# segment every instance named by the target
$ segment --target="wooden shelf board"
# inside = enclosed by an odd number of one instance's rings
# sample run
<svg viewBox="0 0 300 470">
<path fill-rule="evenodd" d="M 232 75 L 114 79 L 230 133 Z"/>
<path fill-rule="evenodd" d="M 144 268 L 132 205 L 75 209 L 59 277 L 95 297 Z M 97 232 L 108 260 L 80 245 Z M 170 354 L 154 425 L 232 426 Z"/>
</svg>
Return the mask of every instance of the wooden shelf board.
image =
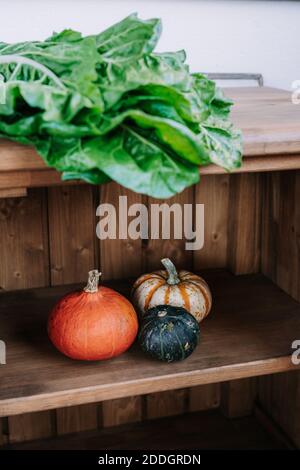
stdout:
<svg viewBox="0 0 300 470">
<path fill-rule="evenodd" d="M 242 167 L 234 172 L 251 172 L 272 171 L 294 169 L 300 169 L 300 107 L 291 102 L 291 92 L 264 87 L 241 87 L 225 89 L 226 94 L 235 101 L 232 112 L 232 120 L 236 126 L 242 130 L 243 136 L 243 144 L 244 162 Z M 48 168 L 33 148 L 5 140 L 0 140 L 0 189 L 24 187 L 49 186 L 60 184 L 66 184 L 61 181 L 60 174 L 52 169 Z M 217 174 L 226 173 L 223 169 L 215 165 L 200 168 L 201 174 Z"/>
<path fill-rule="evenodd" d="M 7 449 L 20 450 L 140 450 L 204 449 L 208 450 L 225 449 L 242 450 L 247 449 L 260 450 L 275 449 L 286 449 L 284 442 L 265 430 L 258 420 L 251 416 L 231 420 L 224 417 L 217 411 L 207 411 L 153 420 L 110 428 L 104 428 L 97 432 L 87 432 L 45 440 L 23 443 L 7 446 Z"/>
<path fill-rule="evenodd" d="M 223 270 L 210 270 L 204 273 L 213 293 L 214 305 L 211 314 L 201 325 L 201 341 L 196 351 L 186 361 L 170 364 L 158 362 L 145 356 L 136 344 L 129 351 L 113 360 L 101 362 L 84 362 L 74 361 L 64 356 L 54 349 L 47 337 L 46 330 L 47 315 L 58 298 L 74 287 L 69 286 L 0 293 L 0 326 L 1 338 L 7 344 L 7 364 L 0 366 L 0 416 L 5 416 L 80 404 L 223 381 L 297 369 L 291 362 L 291 344 L 300 328 L 300 305 L 262 275 L 235 276 Z M 110 286 L 128 295 L 130 283 L 113 281 Z"/>
</svg>

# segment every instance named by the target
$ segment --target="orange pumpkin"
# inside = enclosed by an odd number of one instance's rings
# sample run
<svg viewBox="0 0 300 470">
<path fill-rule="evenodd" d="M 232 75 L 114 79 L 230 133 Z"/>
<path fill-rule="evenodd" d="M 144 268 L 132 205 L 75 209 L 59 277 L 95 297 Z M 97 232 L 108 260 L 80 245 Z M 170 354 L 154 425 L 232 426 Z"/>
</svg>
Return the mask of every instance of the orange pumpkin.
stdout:
<svg viewBox="0 0 300 470">
<path fill-rule="evenodd" d="M 184 270 L 177 271 L 170 259 L 166 258 L 161 260 L 162 263 L 166 269 L 143 275 L 135 281 L 132 291 L 132 300 L 139 313 L 143 316 L 146 310 L 159 305 L 170 305 L 176 307 L 183 307 L 195 317 L 198 322 L 202 321 L 206 317 L 210 311 L 212 303 L 212 299 L 210 290 L 206 282 L 199 276 Z"/>
<path fill-rule="evenodd" d="M 57 349 L 70 358 L 81 360 L 103 360 L 117 356 L 127 350 L 135 340 L 138 330 L 138 322 L 136 313 L 130 302 L 123 296 L 110 288 L 98 286 L 100 274 L 97 270 L 89 271 L 89 279 L 86 288 L 82 291 L 70 293 L 62 298 L 56 305 L 50 315 L 48 322 L 48 333 L 51 340 Z"/>
</svg>

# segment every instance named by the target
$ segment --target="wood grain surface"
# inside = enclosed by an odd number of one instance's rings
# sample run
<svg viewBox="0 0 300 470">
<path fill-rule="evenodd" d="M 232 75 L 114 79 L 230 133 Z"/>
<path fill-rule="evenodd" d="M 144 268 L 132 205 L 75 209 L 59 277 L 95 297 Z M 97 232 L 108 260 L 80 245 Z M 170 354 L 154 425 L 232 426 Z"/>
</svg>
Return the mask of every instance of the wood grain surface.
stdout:
<svg viewBox="0 0 300 470">
<path fill-rule="evenodd" d="M 98 188 L 94 188 L 87 186 L 72 186 L 68 187 L 48 188 L 49 235 L 50 259 L 51 285 L 69 284 L 87 281 L 88 273 L 91 269 L 95 269 L 99 268 L 99 261 L 98 246 L 95 227 L 96 221 L 96 204 L 94 201 L 94 194 L 98 192 Z"/>
<path fill-rule="evenodd" d="M 254 407 L 254 402 L 256 398 L 257 394 L 257 381 L 256 377 L 246 378 L 246 379 L 230 381 L 222 384 L 221 403 L 221 407 L 223 414 L 229 418 L 235 418 L 245 416 L 252 414 Z"/>
<path fill-rule="evenodd" d="M 226 268 L 228 265 L 228 228 L 229 206 L 230 178 L 228 175 L 215 175 L 211 176 L 202 176 L 200 184 L 195 186 L 195 204 L 204 204 L 204 218 L 205 222 L 204 227 L 204 245 L 203 249 L 193 251 L 193 263 L 194 269 L 198 271 L 202 269 L 213 268 Z M 190 389 L 189 404 L 189 410 L 194 411 L 213 408 L 219 405 L 221 392 L 220 383 L 215 383 Z"/>
<path fill-rule="evenodd" d="M 28 197 L 18 199 L 10 198 L 0 200 L 0 255 L 1 259 L 0 268 L 0 288 L 8 290 L 17 290 L 15 289 L 45 286 L 49 284 L 49 260 L 47 234 L 47 212 L 46 199 L 44 190 L 34 189 L 29 192 Z"/>
<path fill-rule="evenodd" d="M 93 430 L 98 428 L 99 410 L 96 404 L 93 403 L 84 405 L 61 408 L 56 410 L 56 431 L 58 435 L 65 434 L 69 434 L 77 432 L 81 432 L 89 430 Z"/>
<path fill-rule="evenodd" d="M 229 240 L 228 247 L 228 264 L 231 270 L 235 274 L 243 274 L 260 272 L 261 250 L 261 223 L 262 201 L 262 189 L 261 174 L 243 174 L 241 175 L 233 175 L 230 179 L 230 185 L 228 209 L 227 234 Z M 221 387 L 221 405 L 223 413 L 230 418 L 239 417 L 248 415 L 252 411 L 257 393 L 256 381 L 252 378 L 223 383 Z"/>
<path fill-rule="evenodd" d="M 229 208 L 228 213 L 229 214 L 227 227 L 230 243 L 228 243 L 228 262 L 231 270 L 236 274 L 242 274 L 258 272 L 260 268 L 261 223 L 261 208 L 262 204 L 261 189 L 261 174 L 256 174 L 246 175 L 232 175 L 230 182 Z"/>
<path fill-rule="evenodd" d="M 18 199 L 10 198 L 0 200 L 0 254 L 1 258 L 0 269 L 0 281 L 1 289 L 10 290 L 25 288 L 45 286 L 49 285 L 49 257 L 47 223 L 47 203 L 45 189 L 31 189 L 26 197 Z M 39 438 L 52 436 L 52 416 L 49 411 L 32 415 L 28 413 L 19 416 L 12 416 L 8 417 L 7 429 L 10 441 L 16 442 L 22 440 Z"/>
<path fill-rule="evenodd" d="M 68 284 L 79 282 L 87 282 L 88 272 L 93 269 L 99 268 L 99 253 L 95 227 L 96 221 L 95 217 L 98 194 L 98 188 L 89 186 L 68 186 L 48 188 L 48 209 L 49 245 L 51 285 Z M 56 411 L 56 430 L 58 434 L 64 434 L 88 430 L 97 428 L 99 411 L 96 403 L 83 406 L 62 408 Z"/>
<path fill-rule="evenodd" d="M 26 413 L 19 415 L 15 416 L 11 416 L 8 418 L 9 440 L 10 443 L 20 442 L 46 438 L 50 437 L 55 435 L 55 424 L 54 415 L 52 412 L 42 411 L 43 412 L 30 413 Z"/>
<path fill-rule="evenodd" d="M 282 449 L 289 448 L 286 442 L 274 428 L 266 427 L 265 422 L 261 425 L 262 419 L 256 420 L 253 416 L 234 420 L 228 420 L 215 410 L 199 413 L 195 413 L 142 422 L 132 425 L 124 425 L 117 428 L 106 428 L 97 433 L 87 433 L 54 439 L 9 446 L 11 449 L 18 450 L 106 450 L 130 450 L 134 449 L 145 450 L 157 450 L 216 449 L 253 450 Z"/>
<path fill-rule="evenodd" d="M 116 239 L 105 239 L 99 241 L 101 264 L 102 280 L 109 279 L 118 279 L 139 276 L 142 271 L 142 239 L 133 240 L 128 237 L 127 233 L 120 235 L 125 238 L 119 238 L 121 231 L 127 227 L 127 219 L 124 224 L 119 216 L 127 218 L 128 207 L 134 204 L 140 204 L 142 201 L 142 196 L 132 192 L 114 183 L 110 183 L 101 187 L 99 204 L 112 204 L 116 212 Z M 130 397 L 116 399 L 112 401 L 107 401 L 102 404 L 102 422 L 103 426 L 112 426 L 141 420 L 142 414 L 142 398 L 134 395 Z M 119 207 L 120 197 L 127 198 L 123 200 L 127 207 Z"/>
<path fill-rule="evenodd" d="M 2 336 L 9 346 L 7 361 L 11 367 L 0 367 L 0 416 L 53 408 L 70 404 L 74 405 L 186 387 L 297 369 L 300 366 L 293 366 L 290 359 L 292 339 L 300 327 L 300 305 L 261 275 L 235 276 L 222 270 L 205 273 L 213 293 L 214 303 L 212 314 L 205 320 L 205 326 L 202 330 L 202 340 L 196 351 L 185 361 L 172 364 L 160 363 L 148 358 L 136 346 L 116 359 L 99 363 L 84 363 L 70 360 L 56 351 L 45 337 L 45 323 L 50 308 L 59 297 L 70 288 L 62 287 L 29 291 L 2 294 L 0 315 Z M 128 294 L 128 286 L 116 283 L 111 285 L 123 292 Z"/>
<path fill-rule="evenodd" d="M 300 216 L 299 202 L 300 192 L 300 172 L 292 172 L 276 173 L 264 176 L 264 193 L 262 239 L 262 271 L 282 288 L 287 293 L 300 302 Z M 266 377 L 259 380 L 259 397 L 262 405 L 284 430 L 300 449 L 300 373 L 292 373 Z M 295 340 L 300 338 L 300 330 L 295 330 L 293 334 Z"/>
</svg>

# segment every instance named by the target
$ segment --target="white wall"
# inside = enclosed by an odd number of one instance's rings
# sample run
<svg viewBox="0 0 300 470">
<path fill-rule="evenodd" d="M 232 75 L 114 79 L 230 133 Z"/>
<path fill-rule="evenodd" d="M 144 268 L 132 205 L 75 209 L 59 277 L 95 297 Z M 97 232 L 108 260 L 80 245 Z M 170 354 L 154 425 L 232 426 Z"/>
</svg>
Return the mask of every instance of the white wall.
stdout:
<svg viewBox="0 0 300 470">
<path fill-rule="evenodd" d="M 0 30 L 0 41 L 11 42 L 34 39 L 43 39 L 55 31 L 70 27 L 86 33 L 95 33 L 134 11 L 144 18 L 154 17 L 162 17 L 164 30 L 158 50 L 174 50 L 184 48 L 188 54 L 188 60 L 193 71 L 236 72 L 263 72 L 266 85 L 289 89 L 293 80 L 300 79 L 300 2 L 285 1 L 231 0 L 137 0 L 0 0 L 1 25 Z"/>
</svg>

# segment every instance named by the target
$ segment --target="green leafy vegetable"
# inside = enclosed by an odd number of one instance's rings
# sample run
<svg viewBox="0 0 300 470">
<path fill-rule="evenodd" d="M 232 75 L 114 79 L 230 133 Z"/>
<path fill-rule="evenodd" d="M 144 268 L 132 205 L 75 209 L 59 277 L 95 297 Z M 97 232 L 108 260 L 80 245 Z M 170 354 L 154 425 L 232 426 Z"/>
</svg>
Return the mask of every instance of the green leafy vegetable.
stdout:
<svg viewBox="0 0 300 470">
<path fill-rule="evenodd" d="M 90 183 L 99 184 L 112 180 L 135 191 L 159 198 L 170 197 L 187 187 L 199 181 L 199 166 L 215 162 L 229 171 L 241 165 L 241 136 L 228 119 L 232 102 L 225 97 L 212 80 L 201 74 L 190 74 L 184 51 L 164 53 L 153 52 L 161 33 L 161 22 L 156 19 L 142 21 L 134 14 L 97 35 L 84 37 L 78 31 L 66 30 L 54 34 L 44 42 L 27 42 L 15 44 L 0 43 L 0 54 L 1 96 L 5 96 L 4 103 L 0 103 L 0 136 L 26 144 L 34 145 L 47 164 L 61 172 L 63 179 L 82 179 Z"/>
<path fill-rule="evenodd" d="M 157 19 L 152 19 L 144 21 L 137 18 L 136 13 L 126 18 L 122 21 L 112 26 L 105 31 L 96 36 L 96 41 L 99 52 L 104 62 L 111 64 L 122 65 L 126 63 L 132 62 L 147 54 L 151 53 L 155 47 L 159 39 L 161 32 L 161 22 Z"/>
</svg>

